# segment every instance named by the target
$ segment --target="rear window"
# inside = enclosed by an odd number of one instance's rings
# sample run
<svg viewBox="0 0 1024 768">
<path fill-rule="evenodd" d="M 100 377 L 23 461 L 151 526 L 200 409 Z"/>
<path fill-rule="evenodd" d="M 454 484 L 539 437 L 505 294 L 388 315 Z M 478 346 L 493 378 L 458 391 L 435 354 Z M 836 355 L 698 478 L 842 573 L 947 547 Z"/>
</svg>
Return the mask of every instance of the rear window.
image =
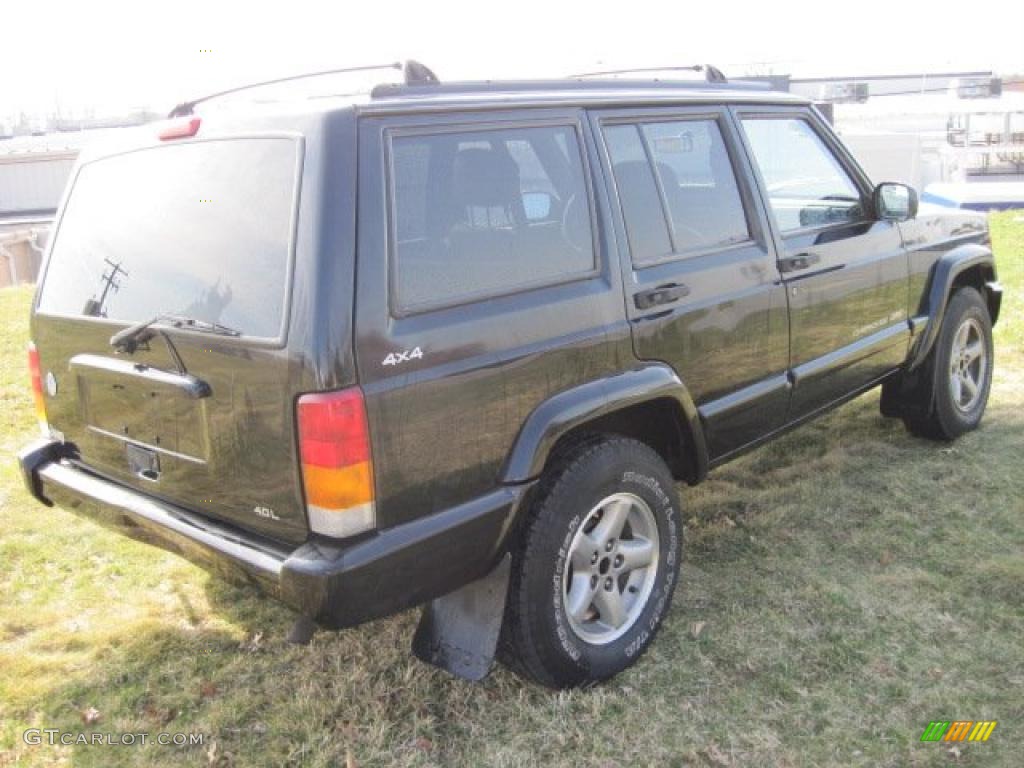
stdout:
<svg viewBox="0 0 1024 768">
<path fill-rule="evenodd" d="M 136 323 L 164 311 L 222 324 L 254 337 L 281 337 L 288 278 L 299 144 L 290 138 L 245 138 L 160 146 L 104 159 L 82 166 L 60 222 L 39 301 L 39 312 L 60 315 L 81 315 Z"/>
</svg>

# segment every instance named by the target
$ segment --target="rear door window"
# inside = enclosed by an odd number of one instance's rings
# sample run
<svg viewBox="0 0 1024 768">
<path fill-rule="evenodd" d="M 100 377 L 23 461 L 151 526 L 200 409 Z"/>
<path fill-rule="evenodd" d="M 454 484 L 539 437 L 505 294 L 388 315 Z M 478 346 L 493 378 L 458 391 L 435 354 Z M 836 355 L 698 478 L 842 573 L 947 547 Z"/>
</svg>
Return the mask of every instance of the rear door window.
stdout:
<svg viewBox="0 0 1024 768">
<path fill-rule="evenodd" d="M 575 127 L 558 125 L 393 136 L 391 141 L 393 262 L 392 284 L 393 304 L 400 312 L 420 311 L 579 278 L 596 270 L 588 191 L 580 146 Z"/>
<path fill-rule="evenodd" d="M 604 134 L 612 164 L 614 177 L 626 227 L 633 262 L 638 264 L 655 262 L 672 254 L 673 250 L 665 214 L 654 173 L 636 125 L 614 125 L 606 128 Z"/>
<path fill-rule="evenodd" d="M 634 264 L 652 263 L 672 255 L 730 246 L 751 239 L 747 220 L 728 151 L 717 121 L 711 118 L 606 126 L 604 132 L 628 232 Z"/>
<path fill-rule="evenodd" d="M 40 296 L 38 311 L 47 314 L 97 317 L 137 323 L 163 311 L 227 325 L 248 336 L 274 339 L 282 337 L 295 211 L 299 142 L 289 138 L 246 138 L 165 145 L 109 157 L 84 165 L 78 174 L 59 225 Z"/>
</svg>

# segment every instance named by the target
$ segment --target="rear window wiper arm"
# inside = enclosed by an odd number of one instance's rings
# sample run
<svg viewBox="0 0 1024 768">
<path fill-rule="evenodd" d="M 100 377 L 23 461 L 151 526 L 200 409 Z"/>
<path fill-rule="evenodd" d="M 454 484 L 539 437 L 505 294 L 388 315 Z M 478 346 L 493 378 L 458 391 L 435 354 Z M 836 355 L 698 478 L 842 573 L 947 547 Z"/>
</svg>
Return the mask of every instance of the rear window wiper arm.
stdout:
<svg viewBox="0 0 1024 768">
<path fill-rule="evenodd" d="M 138 323 L 122 330 L 112 336 L 109 341 L 110 345 L 119 351 L 131 353 L 137 349 L 140 342 L 148 340 L 152 335 L 149 331 L 153 325 L 169 326 L 174 328 L 234 337 L 240 336 L 242 332 L 231 327 L 182 315 L 170 313 L 160 313 L 149 319 Z"/>
</svg>

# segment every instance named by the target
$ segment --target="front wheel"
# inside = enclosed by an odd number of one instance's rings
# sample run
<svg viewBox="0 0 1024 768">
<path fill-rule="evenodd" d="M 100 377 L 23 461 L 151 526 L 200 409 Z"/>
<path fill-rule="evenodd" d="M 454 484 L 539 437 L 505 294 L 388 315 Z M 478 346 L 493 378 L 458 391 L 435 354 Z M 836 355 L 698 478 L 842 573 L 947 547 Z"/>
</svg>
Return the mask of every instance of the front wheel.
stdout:
<svg viewBox="0 0 1024 768">
<path fill-rule="evenodd" d="M 542 478 L 520 546 L 514 557 L 504 632 L 504 657 L 514 668 L 548 687 L 561 688 L 584 685 L 611 677 L 634 663 L 653 639 L 669 607 L 681 558 L 681 529 L 678 499 L 670 471 L 650 447 L 631 439 L 608 437 L 585 445 L 561 461 Z"/>
<path fill-rule="evenodd" d="M 991 322 L 987 307 L 980 293 L 975 288 L 963 287 L 955 293 L 948 304 L 939 335 L 926 363 L 926 380 L 931 397 L 931 409 L 910 411 L 903 417 L 907 428 L 914 434 L 936 440 L 951 440 L 977 427 L 985 411 L 991 385 L 993 369 L 993 348 Z"/>
</svg>

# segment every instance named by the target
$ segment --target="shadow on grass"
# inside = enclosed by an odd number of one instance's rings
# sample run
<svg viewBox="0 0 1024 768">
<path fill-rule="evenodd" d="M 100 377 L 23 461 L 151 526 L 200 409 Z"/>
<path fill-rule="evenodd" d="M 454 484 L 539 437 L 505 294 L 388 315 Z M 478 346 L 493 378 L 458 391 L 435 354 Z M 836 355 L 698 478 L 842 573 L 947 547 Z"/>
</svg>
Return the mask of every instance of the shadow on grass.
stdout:
<svg viewBox="0 0 1024 768">
<path fill-rule="evenodd" d="M 161 733 L 203 734 L 203 744 L 181 746 L 150 744 L 142 746 L 72 745 L 66 748 L 74 765 L 117 766 L 188 764 L 215 765 L 307 765 L 311 754 L 320 752 L 325 764 L 344 763 L 346 745 L 358 740 L 347 728 L 366 725 L 368 710 L 374 710 L 377 721 L 403 717 L 395 698 L 407 687 L 413 662 L 407 650 L 415 616 L 402 615 L 344 632 L 317 634 L 309 646 L 294 646 L 285 641 L 294 615 L 256 590 L 211 576 L 204 590 L 210 606 L 199 610 L 185 592 L 175 590 L 184 620 L 139 622 L 111 635 L 108 647 L 94 650 L 93 662 L 47 695 L 44 707 L 27 714 L 30 724 L 77 733 L 149 734 L 150 743 Z M 428 703 L 445 697 L 415 696 L 409 707 L 419 707 L 418 717 L 432 715 Z M 61 749 L 44 745 L 28 748 L 39 762 L 47 763 L 46 750 Z M 356 695 L 366 697 L 358 715 L 348 710 Z M 434 677 L 433 670 L 414 670 L 420 680 Z M 450 714 L 443 705 L 432 714 L 447 720 Z M 98 711 L 96 723 L 87 723 L 87 711 Z M 440 681 L 441 689 L 460 683 Z"/>
</svg>

